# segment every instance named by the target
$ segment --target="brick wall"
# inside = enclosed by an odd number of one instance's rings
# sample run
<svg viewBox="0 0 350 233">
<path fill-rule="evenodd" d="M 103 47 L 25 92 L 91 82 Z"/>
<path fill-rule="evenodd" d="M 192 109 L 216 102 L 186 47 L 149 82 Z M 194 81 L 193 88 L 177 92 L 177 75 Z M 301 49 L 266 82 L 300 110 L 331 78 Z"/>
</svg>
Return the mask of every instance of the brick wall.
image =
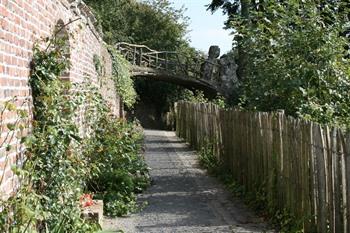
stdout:
<svg viewBox="0 0 350 233">
<path fill-rule="evenodd" d="M 18 96 L 17 106 L 26 99 L 30 98 L 30 89 L 28 85 L 28 78 L 30 70 L 30 64 L 32 57 L 32 51 L 34 43 L 45 37 L 50 36 L 59 23 L 64 24 L 73 21 L 65 29 L 69 39 L 67 43 L 67 51 L 69 52 L 71 63 L 71 67 L 64 78 L 72 82 L 79 82 L 83 81 L 85 77 L 89 77 L 95 85 L 99 86 L 103 95 L 109 102 L 115 114 L 120 114 L 120 100 L 115 91 L 112 81 L 108 78 L 111 74 L 111 59 L 98 32 L 93 26 L 95 19 L 87 6 L 79 1 L 69 0 L 0 0 L 0 103 L 14 96 Z M 11 141 L 15 148 L 10 151 L 7 162 L 4 149 L 3 147 L 0 151 L 0 182 L 1 176 L 5 170 L 5 176 L 0 186 L 0 197 L 5 196 L 12 192 L 16 183 L 11 170 L 11 164 L 18 162 L 18 151 L 22 149 L 18 147 L 17 139 L 15 138 Z M 104 67 L 106 66 L 103 79 L 98 77 L 93 60 L 94 54 L 98 55 L 105 62 Z M 5 121 L 10 122 L 16 118 L 13 114 L 5 115 Z M 30 105 L 22 107 L 28 109 L 30 114 Z M 4 134 L 1 134 L 0 139 L 3 140 Z"/>
</svg>

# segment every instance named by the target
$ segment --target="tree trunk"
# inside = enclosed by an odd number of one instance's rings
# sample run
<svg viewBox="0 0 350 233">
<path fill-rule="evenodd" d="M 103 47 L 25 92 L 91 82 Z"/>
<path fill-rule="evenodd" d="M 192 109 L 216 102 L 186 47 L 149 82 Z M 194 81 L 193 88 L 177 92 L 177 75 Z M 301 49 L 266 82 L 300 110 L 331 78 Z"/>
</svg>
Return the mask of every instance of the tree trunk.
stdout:
<svg viewBox="0 0 350 233">
<path fill-rule="evenodd" d="M 237 39 L 238 45 L 238 68 L 237 73 L 238 77 L 240 80 L 244 80 L 245 79 L 247 74 L 246 70 L 247 62 L 247 55 L 245 50 L 248 49 L 243 46 L 242 41 L 243 38 L 239 38 Z M 249 0 L 241 0 L 241 15 L 245 21 L 246 26 L 248 23 L 249 25 Z"/>
</svg>

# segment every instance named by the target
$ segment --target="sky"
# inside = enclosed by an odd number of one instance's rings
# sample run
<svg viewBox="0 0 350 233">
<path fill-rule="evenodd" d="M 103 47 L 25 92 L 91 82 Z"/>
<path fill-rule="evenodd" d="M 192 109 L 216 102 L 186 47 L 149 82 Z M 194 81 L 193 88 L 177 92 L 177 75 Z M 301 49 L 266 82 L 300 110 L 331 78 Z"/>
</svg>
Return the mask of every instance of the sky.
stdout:
<svg viewBox="0 0 350 233">
<path fill-rule="evenodd" d="M 207 11 L 205 6 L 211 2 L 210 0 L 170 0 L 176 8 L 180 8 L 184 5 L 187 10 L 185 13 L 186 16 L 190 17 L 189 33 L 189 37 L 192 46 L 205 52 L 207 52 L 211 45 L 218 45 L 221 49 L 221 55 L 229 51 L 232 47 L 232 41 L 233 37 L 228 30 L 223 29 L 225 21 L 227 17 L 222 14 L 221 10 L 219 10 L 213 14 L 209 11 Z"/>
</svg>

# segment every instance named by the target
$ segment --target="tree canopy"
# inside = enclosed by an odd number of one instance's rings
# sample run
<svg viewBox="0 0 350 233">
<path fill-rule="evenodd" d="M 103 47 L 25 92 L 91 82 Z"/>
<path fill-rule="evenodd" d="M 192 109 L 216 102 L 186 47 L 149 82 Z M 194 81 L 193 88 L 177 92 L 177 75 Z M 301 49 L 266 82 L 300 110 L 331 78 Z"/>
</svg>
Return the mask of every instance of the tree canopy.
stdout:
<svg viewBox="0 0 350 233">
<path fill-rule="evenodd" d="M 84 0 L 93 10 L 104 33 L 104 40 L 109 44 L 113 45 L 119 42 L 125 42 L 145 45 L 153 49 L 161 51 L 175 51 L 180 52 L 180 60 L 183 55 L 187 58 L 194 57 L 198 55 L 195 49 L 190 46 L 188 38 L 186 37 L 189 18 L 184 15 L 185 8 L 176 9 L 169 0 L 149 0 L 145 1 L 127 0 Z M 137 79 L 135 82 L 135 87 L 140 97 L 142 104 L 149 104 L 156 105 L 157 109 L 157 114 L 161 114 L 167 111 L 172 104 L 177 100 L 189 97 L 194 96 L 192 92 L 181 87 L 166 83 L 153 82 Z"/>
<path fill-rule="evenodd" d="M 264 111 L 272 111 L 283 108 L 289 115 L 298 116 L 322 123 L 328 123 L 348 127 L 350 123 L 349 117 L 350 109 L 350 81 L 349 77 L 348 40 L 346 36 L 349 22 L 349 3 L 344 1 L 325 0 L 313 1 L 299 1 L 295 0 L 279 1 L 270 0 L 246 1 L 213 0 L 209 7 L 210 11 L 222 8 L 229 16 L 226 25 L 235 29 L 237 33 L 236 39 L 239 45 L 238 49 L 243 49 L 246 61 L 243 63 L 245 71 L 241 89 L 241 99 L 240 103 L 242 107 Z M 247 13 L 244 17 L 242 13 L 244 1 Z"/>
<path fill-rule="evenodd" d="M 190 47 L 186 38 L 187 27 L 188 23 L 188 18 L 184 16 L 184 9 L 175 9 L 168 0 L 150 0 L 142 2 L 133 0 L 86 0 L 87 4 L 93 9 L 104 32 L 104 38 L 107 43 L 112 44 L 119 42 L 128 42 L 138 44 L 143 44 L 153 49 L 160 50 L 175 50 L 181 47 Z"/>
</svg>

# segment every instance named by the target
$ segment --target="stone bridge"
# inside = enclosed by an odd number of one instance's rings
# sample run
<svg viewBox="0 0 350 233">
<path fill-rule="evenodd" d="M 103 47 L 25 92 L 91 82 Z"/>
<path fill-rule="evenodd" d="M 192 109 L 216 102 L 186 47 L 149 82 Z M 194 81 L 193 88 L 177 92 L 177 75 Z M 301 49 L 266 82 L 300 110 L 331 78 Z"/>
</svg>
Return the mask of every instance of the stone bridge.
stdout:
<svg viewBox="0 0 350 233">
<path fill-rule="evenodd" d="M 225 70 L 227 70 L 227 66 L 225 62 L 221 62 L 221 60 L 217 59 L 220 53 L 220 49 L 216 46 L 212 46 L 209 51 L 209 57 L 205 59 L 202 55 L 195 58 L 190 58 L 180 53 L 169 51 L 158 51 L 151 49 L 144 45 L 136 45 L 122 42 L 115 45 L 117 49 L 131 64 L 131 73 L 134 78 L 141 77 L 177 84 L 192 90 L 195 89 L 202 90 L 206 95 L 213 96 L 220 94 L 227 97 L 232 85 L 227 83 L 231 83 L 231 79 L 226 81 L 222 78 L 225 77 Z M 235 74 L 236 66 L 234 63 L 234 78 Z"/>
</svg>

